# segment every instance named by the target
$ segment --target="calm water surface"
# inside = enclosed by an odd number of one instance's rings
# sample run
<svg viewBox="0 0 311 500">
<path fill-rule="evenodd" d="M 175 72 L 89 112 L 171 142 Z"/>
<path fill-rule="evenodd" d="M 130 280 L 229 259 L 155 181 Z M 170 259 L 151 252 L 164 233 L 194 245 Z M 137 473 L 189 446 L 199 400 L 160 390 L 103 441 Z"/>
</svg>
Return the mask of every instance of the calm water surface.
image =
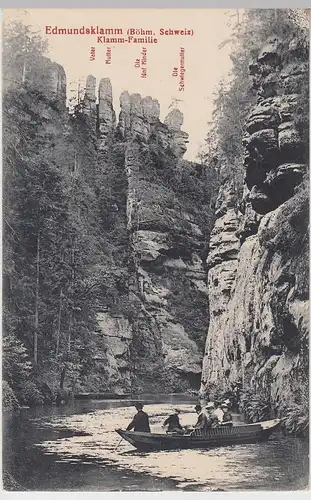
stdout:
<svg viewBox="0 0 311 500">
<path fill-rule="evenodd" d="M 180 490 L 199 491 L 268 490 L 292 490 L 308 488 L 309 465 L 307 441 L 277 435 L 265 443 L 224 447 L 212 450 L 182 450 L 145 453 L 136 451 L 129 443 L 122 441 L 114 431 L 116 427 L 124 428 L 135 413 L 132 400 L 80 401 L 65 407 L 26 409 L 15 415 L 5 415 L 3 422 L 3 466 L 6 476 L 13 479 L 14 489 L 27 490 L 126 491 L 147 491 Z M 196 400 L 188 396 L 140 396 L 150 417 L 151 430 L 160 432 L 163 421 L 177 404 L 182 411 L 181 424 L 192 424 L 197 420 L 193 410 Z"/>
</svg>

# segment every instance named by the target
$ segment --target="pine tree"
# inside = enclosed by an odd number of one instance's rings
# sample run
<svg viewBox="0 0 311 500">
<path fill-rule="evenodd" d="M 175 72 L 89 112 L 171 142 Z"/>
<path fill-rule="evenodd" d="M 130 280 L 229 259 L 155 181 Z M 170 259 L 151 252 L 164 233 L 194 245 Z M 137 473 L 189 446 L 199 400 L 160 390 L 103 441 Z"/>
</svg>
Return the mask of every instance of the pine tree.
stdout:
<svg viewBox="0 0 311 500">
<path fill-rule="evenodd" d="M 28 28 L 15 25 L 6 31 L 5 52 L 8 85 L 4 93 L 3 105 L 4 129 L 4 191 L 5 195 L 4 212 L 5 227 L 4 236 L 4 284 L 5 326 L 23 343 L 32 362 L 33 374 L 39 381 L 42 374 L 52 369 L 58 379 L 58 385 L 63 386 L 68 366 L 75 372 L 80 370 L 86 346 L 92 342 L 96 310 L 93 298 L 92 267 L 98 258 L 95 223 L 97 202 L 92 183 L 94 179 L 94 149 L 89 144 L 89 136 L 83 145 L 72 139 L 77 131 L 64 111 L 56 109 L 49 100 L 43 79 L 40 86 L 36 84 L 39 72 L 48 64 L 42 53 L 43 45 L 38 37 L 31 34 Z M 24 63 L 19 62 L 22 54 Z"/>
</svg>

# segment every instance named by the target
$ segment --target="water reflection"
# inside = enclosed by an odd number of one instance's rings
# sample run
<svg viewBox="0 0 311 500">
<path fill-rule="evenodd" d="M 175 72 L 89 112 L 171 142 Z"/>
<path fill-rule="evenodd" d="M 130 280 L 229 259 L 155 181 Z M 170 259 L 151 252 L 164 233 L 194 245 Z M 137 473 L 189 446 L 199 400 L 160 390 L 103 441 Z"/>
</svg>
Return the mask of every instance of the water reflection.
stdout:
<svg viewBox="0 0 311 500">
<path fill-rule="evenodd" d="M 35 450 L 47 459 L 53 460 L 59 467 L 83 467 L 90 471 L 92 465 L 106 473 L 104 484 L 99 484 L 97 478 L 97 489 L 117 491 L 112 478 L 122 482 L 121 490 L 150 489 L 172 489 L 173 487 L 203 491 L 220 490 L 238 490 L 253 489 L 272 490 L 301 489 L 307 487 L 308 475 L 308 444 L 296 439 L 276 437 L 268 442 L 259 444 L 230 446 L 209 450 L 187 450 L 155 451 L 151 453 L 139 452 L 115 433 L 115 427 L 125 428 L 135 412 L 131 401 L 103 401 L 83 402 L 74 408 L 55 409 L 47 416 L 45 410 L 39 410 L 30 419 L 28 428 L 32 430 L 32 443 L 30 449 Z M 161 424 L 177 403 L 181 411 L 180 420 L 183 425 L 193 424 L 196 420 L 196 416 L 193 412 L 193 402 L 182 397 L 163 398 L 160 404 L 150 398 L 144 398 L 146 411 L 149 415 L 151 428 L 155 432 L 162 432 Z M 155 487 L 150 478 L 163 483 Z M 112 471 L 110 481 L 106 478 L 108 469 Z M 88 485 L 84 484 L 77 488 L 86 490 Z M 93 483 L 88 490 L 97 490 Z M 95 479 L 92 474 L 89 481 Z M 21 426 L 21 416 L 18 422 Z M 24 453 L 22 447 L 19 453 Z"/>
</svg>

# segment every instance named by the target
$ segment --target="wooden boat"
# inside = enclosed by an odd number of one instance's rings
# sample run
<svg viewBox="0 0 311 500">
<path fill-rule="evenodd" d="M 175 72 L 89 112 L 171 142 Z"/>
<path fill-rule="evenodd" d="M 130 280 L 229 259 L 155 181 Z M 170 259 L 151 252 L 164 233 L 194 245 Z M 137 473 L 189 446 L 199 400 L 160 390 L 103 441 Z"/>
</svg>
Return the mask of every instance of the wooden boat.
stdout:
<svg viewBox="0 0 311 500">
<path fill-rule="evenodd" d="M 187 435 L 156 433 L 135 432 L 118 429 L 115 430 L 121 437 L 130 443 L 140 451 L 161 450 L 184 449 L 199 448 L 208 449 L 214 447 L 238 444 L 248 444 L 260 442 L 268 439 L 272 432 L 276 430 L 280 423 L 280 419 L 276 419 L 262 422 L 228 427 L 223 427 L 213 428 L 203 432 L 196 431 L 194 435 Z"/>
</svg>

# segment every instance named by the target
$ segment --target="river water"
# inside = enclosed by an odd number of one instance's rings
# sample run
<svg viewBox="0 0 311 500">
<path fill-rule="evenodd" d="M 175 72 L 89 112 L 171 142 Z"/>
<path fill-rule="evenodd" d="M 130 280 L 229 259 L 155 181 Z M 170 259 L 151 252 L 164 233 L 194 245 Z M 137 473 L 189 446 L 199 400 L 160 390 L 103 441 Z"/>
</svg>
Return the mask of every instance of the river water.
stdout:
<svg viewBox="0 0 311 500">
<path fill-rule="evenodd" d="M 281 490 L 301 490 L 307 488 L 309 474 L 308 441 L 276 435 L 266 443 L 230 446 L 211 450 L 181 450 L 146 453 L 138 452 L 128 443 L 120 439 L 113 429 L 126 426 L 136 412 L 132 402 L 136 399 L 131 400 L 77 401 L 68 406 L 19 410 L 19 414 L 5 415 L 3 422 L 3 468 L 10 483 L 9 489 L 47 491 L 71 490 L 76 491 L 163 491 L 167 490 L 202 491 Z M 180 419 L 182 424 L 192 424 L 197 420 L 193 408 L 196 400 L 189 396 L 176 395 L 166 396 L 149 396 L 139 397 L 145 404 L 145 409 L 149 415 L 151 430 L 160 432 L 163 421 L 176 405 L 182 410 Z M 236 422 L 241 421 L 241 416 L 233 415 Z"/>
</svg>

